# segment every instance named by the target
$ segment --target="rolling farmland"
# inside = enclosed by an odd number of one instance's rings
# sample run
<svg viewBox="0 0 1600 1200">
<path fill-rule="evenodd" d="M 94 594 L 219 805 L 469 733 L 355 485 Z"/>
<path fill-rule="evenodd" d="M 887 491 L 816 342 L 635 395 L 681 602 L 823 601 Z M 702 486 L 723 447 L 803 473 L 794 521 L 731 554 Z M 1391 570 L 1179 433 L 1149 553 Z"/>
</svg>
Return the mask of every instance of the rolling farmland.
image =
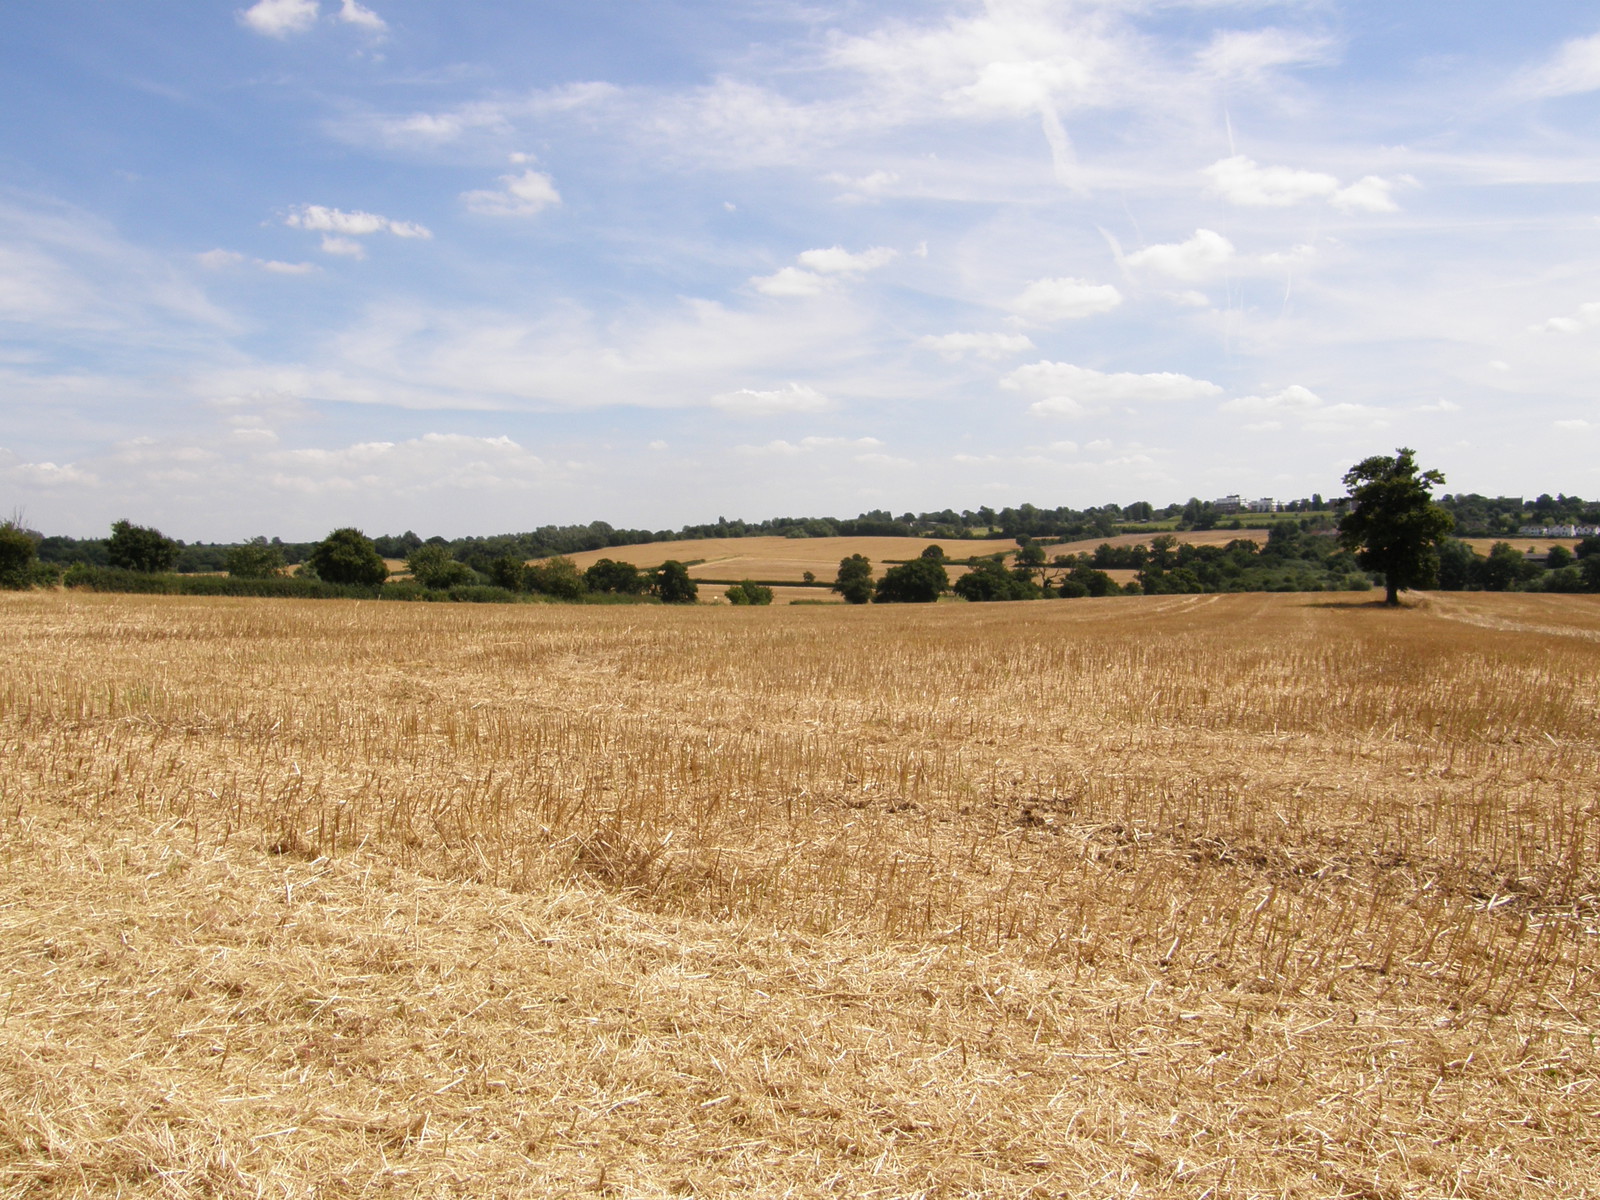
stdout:
<svg viewBox="0 0 1600 1200">
<path fill-rule="evenodd" d="M 1588 1196 L 1600 1189 L 1600 1100 L 1595 1057 L 1600 959 L 1600 605 L 1587 596 L 1427 594 L 1402 612 L 1335 595 L 1172 596 L 1025 604 L 746 609 L 372 604 L 40 593 L 0 596 L 0 841 L 8 868 L 0 885 L 0 1195 L 781 1195 Z"/>
</svg>

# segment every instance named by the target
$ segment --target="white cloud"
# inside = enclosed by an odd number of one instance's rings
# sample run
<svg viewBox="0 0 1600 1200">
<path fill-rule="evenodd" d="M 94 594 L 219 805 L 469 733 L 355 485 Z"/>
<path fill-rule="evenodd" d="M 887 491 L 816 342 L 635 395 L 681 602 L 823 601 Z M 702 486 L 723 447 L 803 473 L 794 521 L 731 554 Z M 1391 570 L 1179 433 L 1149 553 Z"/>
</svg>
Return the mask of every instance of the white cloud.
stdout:
<svg viewBox="0 0 1600 1200">
<path fill-rule="evenodd" d="M 1113 285 L 1096 284 L 1073 277 L 1039 279 L 1030 283 L 1012 303 L 1012 310 L 1030 320 L 1045 322 L 1082 318 L 1107 312 L 1122 304 L 1122 295 Z"/>
<path fill-rule="evenodd" d="M 1065 363 L 1044 361 L 1019 368 L 1001 380 L 1002 387 L 1043 397 L 1030 406 L 1029 411 L 1037 415 L 1082 416 L 1113 406 L 1142 403 L 1179 403 L 1206 399 L 1220 394 L 1222 389 L 1215 384 L 1176 373 L 1105 373 Z"/>
<path fill-rule="evenodd" d="M 470 191 L 462 194 L 462 199 L 470 210 L 485 215 L 522 217 L 535 215 L 547 208 L 561 204 L 561 198 L 549 175 L 530 169 L 519 174 L 500 176 L 501 189 Z"/>
<path fill-rule="evenodd" d="M 918 339 L 918 345 L 935 351 L 948 360 L 958 359 L 968 354 L 992 360 L 1034 348 L 1034 343 L 1026 335 L 1014 334 L 973 332 L 923 336 Z"/>
<path fill-rule="evenodd" d="M 770 390 L 741 389 L 712 396 L 712 405 L 723 410 L 747 416 L 764 416 L 791 413 L 810 413 L 826 411 L 833 407 L 832 403 L 825 395 L 806 385 L 790 382 L 781 388 Z"/>
<path fill-rule="evenodd" d="M 342 0 L 338 18 L 341 22 L 361 27 L 375 33 L 385 32 L 388 27 L 384 19 L 375 12 L 367 8 L 355 0 Z"/>
<path fill-rule="evenodd" d="M 242 253 L 220 249 L 214 249 L 195 256 L 203 266 L 210 270 L 223 270 L 242 265 L 248 261 L 256 267 L 269 273 L 287 275 L 303 275 L 318 270 L 314 264 L 304 262 L 292 263 L 275 260 L 248 259 Z"/>
<path fill-rule="evenodd" d="M 866 272 L 880 268 L 897 257 L 897 251 L 886 247 L 873 247 L 858 253 L 851 253 L 836 245 L 830 248 L 806 250 L 796 257 L 799 266 L 785 267 L 768 276 L 753 277 L 749 282 L 762 294 L 777 297 L 804 297 L 815 296 L 835 286 L 836 281 L 853 280 Z"/>
<path fill-rule="evenodd" d="M 838 437 L 807 436 L 797 443 L 784 440 L 776 440 L 760 445 L 740 445 L 735 447 L 736 452 L 752 456 L 768 456 L 791 457 L 823 450 L 842 450 L 857 449 L 870 451 L 882 446 L 882 442 L 875 438 L 865 437 L 854 439 Z M 857 455 L 857 461 L 863 461 L 865 456 Z"/>
<path fill-rule="evenodd" d="M 376 214 L 360 211 L 348 212 L 318 205 L 301 205 L 284 218 L 284 223 L 290 227 L 343 235 L 364 236 L 384 231 L 398 237 L 427 239 L 432 237 L 432 232 L 420 224 L 399 221 Z"/>
<path fill-rule="evenodd" d="M 295 33 L 302 33 L 314 26 L 318 18 L 319 8 L 316 0 L 259 0 L 256 4 L 238 13 L 240 21 L 258 33 L 268 36 L 283 38 Z"/>
<path fill-rule="evenodd" d="M 1536 96 L 1551 97 L 1580 94 L 1600 89 L 1600 34 L 1566 41 L 1552 59 L 1525 74 L 1522 81 L 1523 90 Z"/>
<path fill-rule="evenodd" d="M 0 477 L 8 478 L 17 484 L 39 488 L 90 486 L 100 482 L 95 475 L 70 463 L 59 465 L 52 461 L 18 462 L 0 466 Z"/>
<path fill-rule="evenodd" d="M 399 494 L 453 490 L 476 491 L 526 490 L 541 483 L 553 472 L 550 465 L 509 437 L 483 437 L 435 432 L 401 442 L 372 441 L 331 449 L 315 448 L 268 452 L 260 457 L 267 466 L 266 479 L 276 490 L 310 494 L 378 489 Z"/>
<path fill-rule="evenodd" d="M 1572 316 L 1554 317 L 1540 324 L 1530 327 L 1532 332 L 1563 334 L 1573 334 L 1589 328 L 1600 326 L 1600 302 L 1589 302 L 1581 305 Z"/>
<path fill-rule="evenodd" d="M 1185 280 L 1199 280 L 1228 264 L 1236 250 L 1228 239 L 1209 229 L 1198 229 L 1191 238 L 1182 243 L 1156 244 L 1127 255 L 1123 261 L 1133 267 L 1146 267 Z"/>
<path fill-rule="evenodd" d="M 1208 190 L 1237 205 L 1248 207 L 1287 207 L 1313 199 L 1324 199 L 1342 211 L 1389 212 L 1398 211 L 1391 194 L 1397 182 L 1371 174 L 1344 188 L 1334 175 L 1280 166 L 1261 166 L 1247 156 L 1235 155 L 1212 164 L 1202 172 L 1210 180 Z M 1406 175 L 1400 181 L 1415 184 L 1415 180 Z"/>
<path fill-rule="evenodd" d="M 245 257 L 242 253 L 220 249 L 215 249 L 196 255 L 202 266 L 212 270 L 219 270 L 238 265 L 245 261 Z"/>
<path fill-rule="evenodd" d="M 859 253 L 853 254 L 836 245 L 830 248 L 806 250 L 796 258 L 801 267 L 823 274 L 855 274 L 877 269 L 892 261 L 897 255 L 897 251 L 884 247 L 873 247 Z"/>
<path fill-rule="evenodd" d="M 1310 431 L 1339 431 L 1355 428 L 1379 429 L 1388 425 L 1381 410 L 1365 405 L 1346 403 L 1329 405 L 1313 392 L 1301 385 L 1291 385 L 1276 393 L 1238 397 L 1219 405 L 1221 411 L 1264 419 L 1247 425 L 1247 429 L 1258 431 L 1274 431 L 1283 428 L 1283 420 L 1289 418 L 1297 419 Z"/>
<path fill-rule="evenodd" d="M 357 259 L 364 259 L 366 255 L 365 247 L 359 242 L 353 239 L 329 234 L 322 237 L 320 247 L 323 252 L 331 255 L 349 257 Z"/>
<path fill-rule="evenodd" d="M 1583 432 L 1595 427 L 1592 423 L 1587 420 L 1580 418 L 1576 419 L 1567 419 L 1554 421 L 1553 425 L 1556 429 L 1569 432 Z"/>
<path fill-rule="evenodd" d="M 1215 162 L 1203 172 L 1210 180 L 1210 189 L 1232 203 L 1243 206 L 1264 207 L 1287 207 L 1312 198 L 1332 196 L 1339 188 L 1338 178 L 1327 174 L 1278 166 L 1263 167 L 1242 154 Z"/>
<path fill-rule="evenodd" d="M 1330 61 L 1335 47 L 1326 37 L 1273 28 L 1257 30 L 1230 30 L 1217 33 L 1197 57 L 1198 64 L 1207 75 L 1227 79 L 1257 80 L 1279 67 L 1325 63 Z"/>
<path fill-rule="evenodd" d="M 1314 393 L 1300 385 L 1292 385 L 1272 395 L 1238 397 L 1225 402 L 1220 407 L 1222 411 L 1250 415 L 1276 415 L 1288 413 L 1304 413 L 1323 408 L 1323 401 Z"/>
<path fill-rule="evenodd" d="M 879 199 L 889 193 L 900 180 L 901 176 L 896 171 L 876 170 L 859 177 L 853 177 L 840 173 L 830 173 L 825 178 L 830 182 L 838 184 L 847 189 L 841 198 L 847 200 L 862 201 Z"/>
<path fill-rule="evenodd" d="M 777 297 L 805 297 L 818 295 L 832 286 L 832 281 L 818 274 L 795 267 L 784 267 L 769 276 L 754 277 L 749 281 L 762 294 Z"/>
<path fill-rule="evenodd" d="M 1341 189 L 1332 196 L 1330 201 L 1333 206 L 1343 211 L 1388 212 L 1399 211 L 1391 195 L 1394 184 L 1380 177 L 1368 175 L 1350 186 Z"/>
<path fill-rule="evenodd" d="M 256 260 L 257 264 L 262 270 L 272 274 L 291 275 L 303 275 L 313 273 L 318 269 L 315 264 L 307 262 L 299 262 L 293 263 L 276 260 Z"/>
</svg>

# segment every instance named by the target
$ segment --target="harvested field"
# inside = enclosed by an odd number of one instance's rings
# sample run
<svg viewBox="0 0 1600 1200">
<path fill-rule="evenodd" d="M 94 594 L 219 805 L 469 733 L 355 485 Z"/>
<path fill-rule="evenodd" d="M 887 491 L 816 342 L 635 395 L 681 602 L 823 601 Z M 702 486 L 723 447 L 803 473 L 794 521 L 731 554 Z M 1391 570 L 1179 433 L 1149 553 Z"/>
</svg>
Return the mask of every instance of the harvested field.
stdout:
<svg viewBox="0 0 1600 1200">
<path fill-rule="evenodd" d="M 940 544 L 952 558 L 1015 551 L 1018 544 L 1012 539 L 937 542 L 933 539 L 886 537 L 863 537 L 798 539 L 765 536 L 761 537 L 692 540 L 617 547 L 568 555 L 582 570 L 602 558 L 628 562 L 642 568 L 653 568 L 670 559 L 691 563 L 689 574 L 696 579 L 749 579 L 800 583 L 806 570 L 828 583 L 836 577 L 840 560 L 858 552 L 872 560 L 879 575 L 885 562 L 917 558 L 930 544 Z"/>
<path fill-rule="evenodd" d="M 1540 557 L 1546 554 L 1551 547 L 1560 545 L 1570 551 L 1576 548 L 1581 539 L 1575 538 L 1528 538 L 1516 537 L 1494 538 L 1479 538 L 1475 537 L 1462 539 L 1480 555 L 1487 556 L 1495 544 L 1503 541 L 1508 543 L 1519 552 L 1525 554 L 1531 551 Z"/>
<path fill-rule="evenodd" d="M 913 559 L 931 544 L 941 545 L 949 557 L 957 559 L 1017 551 L 1014 539 L 960 540 L 884 537 L 855 537 L 800 539 L 777 537 L 751 537 L 667 542 L 583 552 L 568 556 L 583 570 L 603 557 L 631 563 L 641 568 L 654 568 L 669 559 L 693 563 L 688 572 L 694 579 L 783 581 L 799 584 L 808 570 L 820 581 L 830 582 L 836 577 L 840 560 L 854 554 L 863 554 L 874 563 L 875 573 L 881 575 L 885 564 Z M 1106 541 L 1115 546 L 1149 543 L 1152 535 L 1125 535 L 1046 545 L 1047 555 L 1090 552 Z M 1265 543 L 1265 531 L 1212 531 L 1175 533 L 1179 542 L 1222 545 L 1236 538 Z M 964 574 L 967 568 L 951 564 L 947 570 L 952 581 Z M 1123 572 L 1118 579 L 1133 579 L 1134 572 Z"/>
<path fill-rule="evenodd" d="M 0 596 L 0 851 L 0 1196 L 1081 1196 L 1576 1197 L 1600 1194 L 1600 864 L 1600 603 L 1588 596 L 1432 594 L 1402 611 L 1332 595 L 1142 597 L 1054 604 L 681 609 L 224 600 L 55 593 Z"/>
</svg>

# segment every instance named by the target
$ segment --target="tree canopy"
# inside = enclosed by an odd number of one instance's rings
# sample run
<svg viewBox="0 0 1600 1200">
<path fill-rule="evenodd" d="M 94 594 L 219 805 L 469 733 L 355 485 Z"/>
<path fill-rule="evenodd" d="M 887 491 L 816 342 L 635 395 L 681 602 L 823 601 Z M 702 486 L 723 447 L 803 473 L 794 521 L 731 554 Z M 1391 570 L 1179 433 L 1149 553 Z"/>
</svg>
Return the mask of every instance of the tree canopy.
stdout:
<svg viewBox="0 0 1600 1200">
<path fill-rule="evenodd" d="M 171 570 L 177 561 L 180 546 L 156 529 L 135 525 L 126 519 L 120 519 L 112 525 L 112 534 L 106 545 L 108 560 L 113 567 L 145 573 L 157 573 Z"/>
<path fill-rule="evenodd" d="M 698 584 L 689 576 L 686 566 L 677 560 L 667 560 L 660 565 L 653 574 L 653 590 L 661 601 L 668 604 L 685 604 L 696 603 L 698 596 Z"/>
<path fill-rule="evenodd" d="M 919 558 L 890 568 L 878 581 L 873 598 L 875 603 L 931 603 L 950 588 L 948 575 L 940 557 L 931 557 L 925 554 Z"/>
<path fill-rule="evenodd" d="M 0 523 L 0 588 L 21 589 L 28 587 L 31 581 L 37 549 L 35 540 L 12 519 Z"/>
<path fill-rule="evenodd" d="M 268 578 L 280 575 L 285 564 L 281 548 L 269 543 L 265 537 L 259 537 L 249 542 L 230 548 L 225 555 L 224 567 L 228 575 L 238 578 Z"/>
<path fill-rule="evenodd" d="M 1350 493 L 1350 507 L 1338 524 L 1340 542 L 1354 553 L 1361 568 L 1384 574 L 1387 605 L 1398 605 L 1400 591 L 1435 584 L 1439 569 L 1438 544 L 1453 527 L 1453 517 L 1431 499 L 1432 489 L 1446 482 L 1439 470 L 1420 471 L 1411 448 L 1399 448 L 1394 456 L 1371 456 L 1352 467 L 1342 478 Z"/>
<path fill-rule="evenodd" d="M 306 563 L 318 578 L 334 584 L 377 586 L 388 577 L 388 568 L 371 541 L 359 529 L 345 527 L 333 531 L 314 547 Z"/>
<path fill-rule="evenodd" d="M 873 595 L 873 573 L 870 560 L 861 554 L 853 554 L 840 561 L 838 574 L 831 590 L 840 594 L 848 604 L 864 604 L 869 602 Z"/>
</svg>

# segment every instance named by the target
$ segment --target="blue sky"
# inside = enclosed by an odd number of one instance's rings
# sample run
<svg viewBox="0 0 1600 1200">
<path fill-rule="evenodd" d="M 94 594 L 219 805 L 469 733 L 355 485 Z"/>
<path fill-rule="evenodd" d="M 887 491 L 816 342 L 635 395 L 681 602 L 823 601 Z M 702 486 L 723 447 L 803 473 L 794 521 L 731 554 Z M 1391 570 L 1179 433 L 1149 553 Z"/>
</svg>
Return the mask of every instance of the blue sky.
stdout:
<svg viewBox="0 0 1600 1200">
<path fill-rule="evenodd" d="M 95 536 L 121 515 L 191 540 L 318 536 L 336 525 L 459 536 L 589 519 L 656 528 L 717 518 L 913 509 L 1328 493 L 1357 458 L 1410 444 L 1459 491 L 1600 493 L 1600 102 L 1600 16 L 1589 3 L 1141 0 L 788 3 L 262 0 L 258 3 L 57 0 L 0 7 L 0 509 L 46 531 Z"/>
</svg>

